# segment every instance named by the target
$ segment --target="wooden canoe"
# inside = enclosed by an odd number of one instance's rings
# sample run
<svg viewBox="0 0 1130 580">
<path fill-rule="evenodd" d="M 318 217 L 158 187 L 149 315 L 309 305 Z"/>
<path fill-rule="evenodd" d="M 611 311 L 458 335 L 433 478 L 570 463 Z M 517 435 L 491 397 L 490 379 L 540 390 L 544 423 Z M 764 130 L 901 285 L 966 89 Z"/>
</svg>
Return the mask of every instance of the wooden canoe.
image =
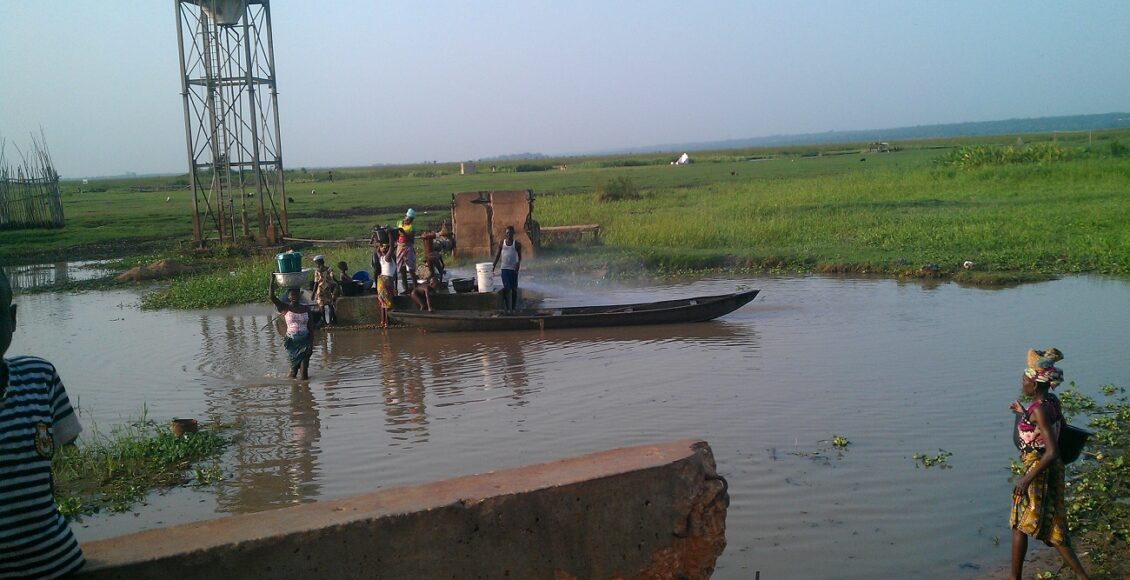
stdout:
<svg viewBox="0 0 1130 580">
<path fill-rule="evenodd" d="M 730 313 L 752 301 L 760 291 L 755 289 L 731 294 L 698 297 L 647 303 L 614 305 L 552 308 L 517 310 L 512 312 L 452 310 L 428 312 L 416 310 L 390 311 L 389 316 L 395 322 L 432 331 L 495 331 L 640 325 L 679 323 L 708 321 Z"/>
<path fill-rule="evenodd" d="M 436 293 L 432 295 L 432 309 L 447 311 L 453 310 L 492 311 L 501 307 L 502 301 L 498 292 L 474 293 Z M 344 326 L 374 324 L 379 320 L 379 305 L 375 294 L 368 293 L 362 296 L 340 298 L 337 303 L 337 315 L 339 323 Z M 543 295 L 535 291 L 520 288 L 519 305 L 528 308 L 535 308 L 540 305 Z M 395 311 L 408 311 L 418 309 L 407 295 L 398 295 L 393 297 Z"/>
<path fill-rule="evenodd" d="M 337 302 L 337 324 L 322 327 L 322 330 L 347 330 L 375 326 L 379 321 L 379 304 L 375 294 L 367 293 L 360 296 L 342 297 Z M 495 311 L 502 306 L 502 300 L 498 292 L 447 293 L 441 292 L 432 295 L 432 309 L 447 311 Z M 540 305 L 544 297 L 542 293 L 527 289 L 519 289 L 519 305 L 525 308 L 535 308 Z M 398 295 L 393 297 L 394 311 L 416 311 L 417 307 L 407 295 Z M 275 327 L 280 336 L 285 336 L 285 325 L 280 316 L 275 319 Z M 314 301 L 307 291 L 303 291 L 303 301 L 311 305 Z"/>
</svg>

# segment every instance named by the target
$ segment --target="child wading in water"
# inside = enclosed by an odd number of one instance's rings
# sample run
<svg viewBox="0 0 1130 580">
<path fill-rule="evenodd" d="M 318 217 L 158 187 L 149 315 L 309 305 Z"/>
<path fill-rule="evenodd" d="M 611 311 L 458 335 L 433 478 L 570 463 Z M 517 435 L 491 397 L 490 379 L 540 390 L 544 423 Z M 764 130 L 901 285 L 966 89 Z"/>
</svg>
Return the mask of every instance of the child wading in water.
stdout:
<svg viewBox="0 0 1130 580">
<path fill-rule="evenodd" d="M 1018 580 L 1021 576 L 1029 535 L 1057 549 L 1065 561 L 1080 578 L 1088 577 L 1071 545 L 1066 523 L 1064 465 L 1059 455 L 1058 438 L 1063 419 L 1060 401 L 1051 391 L 1063 381 L 1063 373 L 1053 365 L 1063 357 L 1058 349 L 1051 348 L 1045 351 L 1029 351 L 1029 366 L 1022 376 L 1022 389 L 1025 396 L 1033 401 L 1026 409 L 1019 401 L 1011 402 L 1010 410 L 1022 415 L 1017 424 L 1021 457 L 1026 472 L 1016 483 L 1013 491 L 1010 524 L 1012 530 L 1011 575 Z"/>
</svg>

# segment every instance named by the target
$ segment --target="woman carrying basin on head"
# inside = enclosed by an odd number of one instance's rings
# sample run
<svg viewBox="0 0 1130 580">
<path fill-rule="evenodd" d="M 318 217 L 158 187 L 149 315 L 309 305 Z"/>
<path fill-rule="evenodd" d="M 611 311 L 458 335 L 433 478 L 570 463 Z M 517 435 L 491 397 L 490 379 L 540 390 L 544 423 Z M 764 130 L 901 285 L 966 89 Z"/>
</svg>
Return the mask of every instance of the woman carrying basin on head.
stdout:
<svg viewBox="0 0 1130 580">
<path fill-rule="evenodd" d="M 275 306 L 278 312 L 282 314 L 286 327 L 286 334 L 284 340 L 284 346 L 287 351 L 290 367 L 289 377 L 296 378 L 301 373 L 300 379 L 308 380 L 308 368 L 313 349 L 313 323 L 312 310 L 308 305 L 301 303 L 301 291 L 297 288 L 289 288 L 286 293 L 287 301 L 282 301 L 276 296 L 277 286 L 275 279 L 272 275 L 269 285 L 269 298 Z"/>
<path fill-rule="evenodd" d="M 408 208 L 404 218 L 398 223 L 397 232 L 397 238 L 396 261 L 397 269 L 401 276 L 405 293 L 409 292 L 417 283 L 416 273 L 417 263 L 415 248 L 415 241 L 414 220 L 416 213 L 414 209 Z"/>
<path fill-rule="evenodd" d="M 378 298 L 380 319 L 379 318 L 380 327 L 385 329 L 388 325 L 388 311 L 393 308 L 393 297 L 396 293 L 396 264 L 393 251 L 387 243 L 379 243 L 376 250 L 377 262 L 376 266 L 378 275 L 376 290 Z"/>
</svg>

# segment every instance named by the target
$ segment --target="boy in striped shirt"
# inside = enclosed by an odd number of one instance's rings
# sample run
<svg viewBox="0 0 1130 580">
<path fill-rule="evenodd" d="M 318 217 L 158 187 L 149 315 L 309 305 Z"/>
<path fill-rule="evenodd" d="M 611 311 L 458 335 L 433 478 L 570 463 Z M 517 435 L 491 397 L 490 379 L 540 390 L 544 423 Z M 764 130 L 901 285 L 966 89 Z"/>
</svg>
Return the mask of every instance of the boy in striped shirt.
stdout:
<svg viewBox="0 0 1130 580">
<path fill-rule="evenodd" d="M 21 356 L 0 359 L 0 578 L 54 578 L 72 573 L 85 564 L 81 549 L 54 501 L 51 460 L 55 450 L 74 441 L 82 429 L 53 365 L 39 357 Z M 12 304 L 12 292 L 7 278 L 0 270 L 0 357 L 4 355 L 11 343 L 16 320 L 16 306 Z"/>
</svg>

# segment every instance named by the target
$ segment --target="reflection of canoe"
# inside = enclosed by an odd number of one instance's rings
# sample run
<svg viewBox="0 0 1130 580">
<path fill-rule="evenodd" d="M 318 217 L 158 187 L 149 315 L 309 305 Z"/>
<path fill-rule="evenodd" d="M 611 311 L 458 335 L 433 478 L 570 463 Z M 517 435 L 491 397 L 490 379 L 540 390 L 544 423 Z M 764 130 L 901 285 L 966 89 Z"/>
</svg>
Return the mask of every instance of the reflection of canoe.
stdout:
<svg viewBox="0 0 1130 580">
<path fill-rule="evenodd" d="M 700 297 L 636 304 L 519 310 L 514 312 L 452 311 L 423 312 L 419 311 L 393 311 L 388 314 L 396 322 L 434 331 L 484 331 L 640 325 L 707 321 L 728 314 L 753 300 L 760 290 L 752 290 L 732 294 Z"/>
</svg>

